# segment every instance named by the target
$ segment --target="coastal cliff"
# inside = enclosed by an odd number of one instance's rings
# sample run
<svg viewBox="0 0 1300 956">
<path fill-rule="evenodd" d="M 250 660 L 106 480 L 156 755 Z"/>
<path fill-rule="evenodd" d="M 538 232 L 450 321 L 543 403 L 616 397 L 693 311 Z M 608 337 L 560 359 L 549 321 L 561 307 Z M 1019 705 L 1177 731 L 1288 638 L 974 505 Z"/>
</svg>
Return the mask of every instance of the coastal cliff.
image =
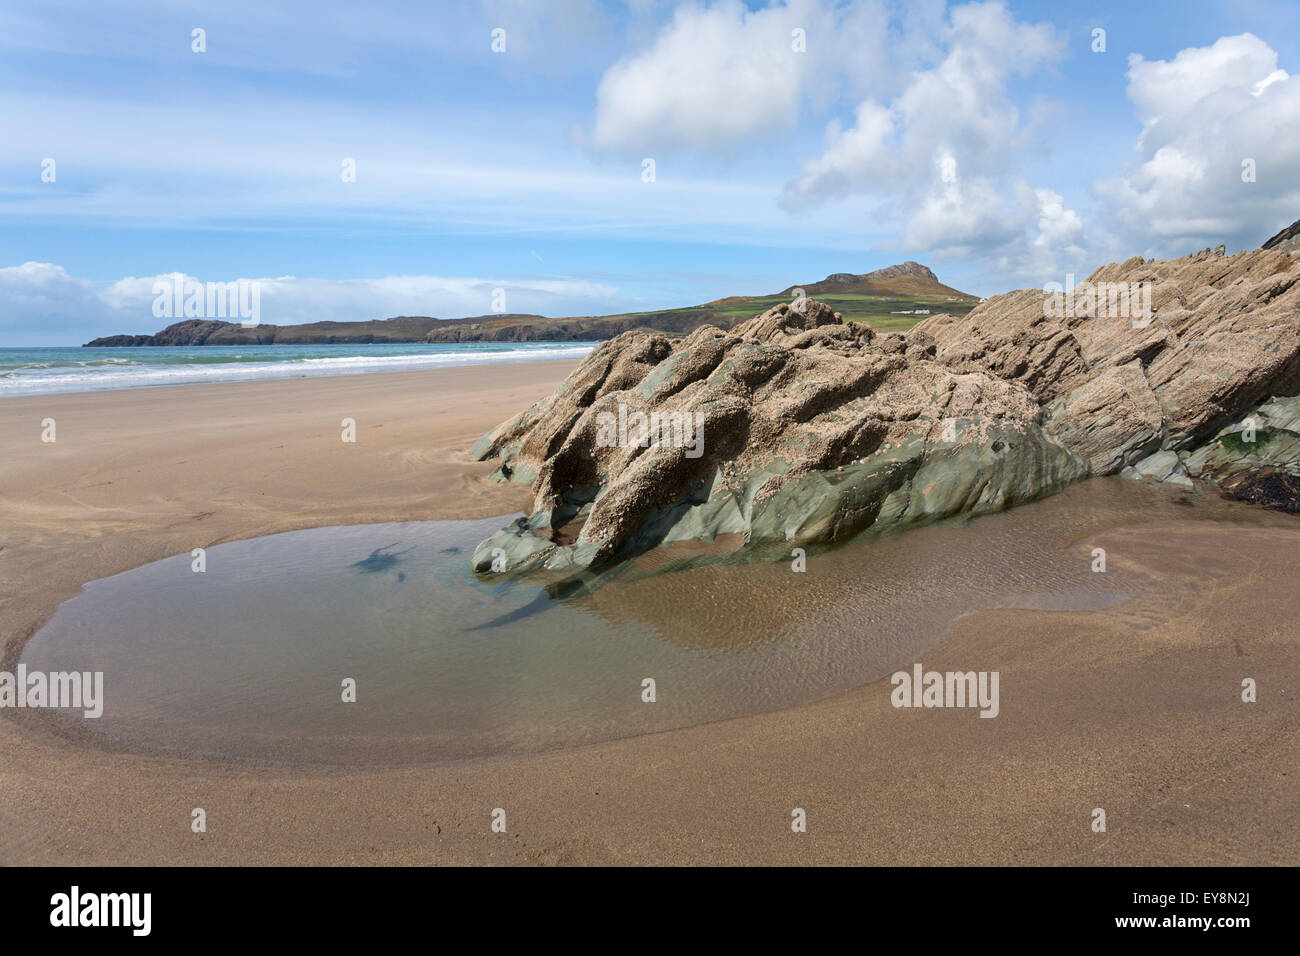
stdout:
<svg viewBox="0 0 1300 956">
<path fill-rule="evenodd" d="M 179 321 L 152 335 L 116 335 L 93 339 L 85 347 L 203 346 L 422 343 L 604 341 L 637 329 L 682 336 L 706 324 L 726 330 L 794 295 L 794 286 L 770 296 L 733 296 L 700 305 L 675 309 L 560 318 L 524 313 L 494 314 L 452 319 L 423 316 L 402 316 L 381 320 L 244 327 L 236 322 L 197 318 Z M 847 320 L 911 325 L 919 315 L 944 310 L 965 315 L 980 299 L 942 284 L 929 268 L 910 261 L 864 274 L 837 273 L 803 287 L 805 294 L 824 296 Z"/>
</svg>

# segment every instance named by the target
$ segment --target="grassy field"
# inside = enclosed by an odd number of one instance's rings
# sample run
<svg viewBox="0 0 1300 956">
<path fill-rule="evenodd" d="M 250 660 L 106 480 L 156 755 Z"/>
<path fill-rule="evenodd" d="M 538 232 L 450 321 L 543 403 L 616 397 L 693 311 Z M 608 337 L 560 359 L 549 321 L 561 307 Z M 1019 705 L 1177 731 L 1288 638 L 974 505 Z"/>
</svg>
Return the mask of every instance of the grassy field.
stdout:
<svg viewBox="0 0 1300 956">
<path fill-rule="evenodd" d="M 813 296 L 840 313 L 845 321 L 864 321 L 878 331 L 905 331 L 927 316 L 914 314 L 895 314 L 902 312 L 914 312 L 918 309 L 929 309 L 931 314 L 946 313 L 962 317 L 978 303 L 967 301 L 950 301 L 944 296 L 879 296 L 845 293 Z M 738 297 L 687 309 L 665 310 L 635 314 L 628 317 L 655 317 L 655 322 L 645 322 L 657 326 L 663 323 L 689 322 L 697 323 L 701 320 L 726 327 L 754 316 L 778 304 L 791 302 L 789 296 L 775 295 L 762 297 Z"/>
</svg>

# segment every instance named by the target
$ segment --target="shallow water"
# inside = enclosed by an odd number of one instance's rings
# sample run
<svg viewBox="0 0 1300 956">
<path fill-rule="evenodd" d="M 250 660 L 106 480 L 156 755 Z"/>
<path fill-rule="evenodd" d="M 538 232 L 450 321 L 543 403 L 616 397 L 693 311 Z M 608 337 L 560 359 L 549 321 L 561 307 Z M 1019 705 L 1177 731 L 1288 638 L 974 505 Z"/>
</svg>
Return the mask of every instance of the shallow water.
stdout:
<svg viewBox="0 0 1300 956">
<path fill-rule="evenodd" d="M 393 343 L 241 346 L 57 347 L 0 348 L 0 399 L 9 396 L 108 390 L 112 389 L 357 374 L 549 359 L 578 359 L 591 351 L 596 343 L 567 342 L 485 343 Z"/>
<path fill-rule="evenodd" d="M 1249 506 L 1105 478 L 1007 513 L 927 528 L 808 556 L 806 572 L 794 573 L 790 562 L 712 565 L 660 574 L 662 552 L 640 559 L 603 586 L 559 601 L 530 581 L 479 581 L 467 570 L 473 545 L 510 520 L 404 523 L 314 529 L 225 544 L 207 549 L 205 573 L 194 573 L 188 553 L 87 585 L 28 643 L 21 658 L 30 670 L 104 671 L 106 705 L 98 720 L 59 710 L 56 716 L 131 745 L 277 761 L 349 765 L 421 763 L 580 745 L 795 705 L 874 681 L 923 657 L 962 613 L 992 607 L 1084 611 L 1110 606 L 1143 590 L 1140 577 L 1094 574 L 1087 535 L 1109 526 L 1187 518 L 1259 523 L 1279 520 Z M 357 703 L 341 701 L 344 678 L 356 680 Z M 657 701 L 642 702 L 642 679 L 655 679 Z M 962 668 L 985 669 L 977 659 Z"/>
</svg>

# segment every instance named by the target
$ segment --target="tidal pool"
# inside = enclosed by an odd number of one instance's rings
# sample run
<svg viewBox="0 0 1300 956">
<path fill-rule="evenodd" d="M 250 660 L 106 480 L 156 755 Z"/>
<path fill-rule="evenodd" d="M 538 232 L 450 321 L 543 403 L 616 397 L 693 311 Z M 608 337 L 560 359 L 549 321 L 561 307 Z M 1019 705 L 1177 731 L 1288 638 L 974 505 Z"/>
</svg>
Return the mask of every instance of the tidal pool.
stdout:
<svg viewBox="0 0 1300 956">
<path fill-rule="evenodd" d="M 529 580 L 480 580 L 467 567 L 473 546 L 512 518 L 319 528 L 224 544 L 206 550 L 206 571 L 197 574 L 187 553 L 86 585 L 82 594 L 64 603 L 22 652 L 29 671 L 103 671 L 105 706 L 99 720 L 60 710 L 51 716 L 131 746 L 294 763 L 353 765 L 425 763 L 581 745 L 795 705 L 874 681 L 921 658 L 961 614 L 988 607 L 1086 611 L 1123 601 L 1145 586 L 1139 578 L 1092 573 L 1087 533 L 1112 525 L 1173 518 L 1235 518 L 1249 507 L 1103 478 L 1010 512 L 808 554 L 806 572 L 794 572 L 791 562 L 717 564 L 665 572 L 662 551 L 632 563 L 598 587 L 563 596 Z M 355 680 L 356 703 L 343 702 L 344 680 Z M 655 680 L 655 703 L 642 701 L 645 678 Z"/>
</svg>

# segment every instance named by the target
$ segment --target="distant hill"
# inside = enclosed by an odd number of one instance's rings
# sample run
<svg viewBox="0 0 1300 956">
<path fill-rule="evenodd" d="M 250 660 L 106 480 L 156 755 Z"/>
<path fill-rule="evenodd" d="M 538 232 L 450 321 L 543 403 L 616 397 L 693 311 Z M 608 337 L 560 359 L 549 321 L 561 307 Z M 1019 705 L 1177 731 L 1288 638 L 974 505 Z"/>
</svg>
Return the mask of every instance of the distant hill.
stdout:
<svg viewBox="0 0 1300 956">
<path fill-rule="evenodd" d="M 442 322 L 438 318 L 401 316 L 389 319 L 348 322 L 326 321 L 299 325 L 281 326 L 265 324 L 245 329 L 240 323 L 217 320 L 190 319 L 177 322 L 152 335 L 116 335 L 99 338 L 87 343 L 85 347 L 179 346 L 222 345 L 422 343 L 430 331 Z M 541 316 L 529 315 L 502 316 L 494 314 L 491 318 L 525 323 L 548 320 Z"/>
<path fill-rule="evenodd" d="M 683 335 L 706 323 L 726 329 L 795 296 L 798 288 L 841 313 L 844 321 L 866 321 L 879 330 L 907 329 L 928 314 L 965 315 L 981 300 L 942 284 L 930 269 L 911 261 L 862 275 L 834 274 L 819 282 L 796 286 L 767 296 L 731 296 L 693 307 L 600 316 L 553 318 L 529 314 L 495 314 L 455 319 L 409 316 L 354 322 L 323 322 L 286 326 L 264 325 L 244 329 L 239 323 L 201 319 L 179 321 L 152 335 L 117 335 L 93 339 L 86 347 L 306 344 L 430 343 L 528 341 L 603 341 L 635 327 Z"/>
<path fill-rule="evenodd" d="M 833 274 L 822 281 L 801 287 L 807 295 L 820 297 L 830 294 L 855 294 L 873 296 L 951 297 L 956 300 L 976 304 L 980 299 L 942 284 L 929 268 L 910 260 L 900 264 L 894 265 L 862 275 L 841 273 Z M 783 295 L 793 295 L 797 286 L 784 290 Z"/>
</svg>

